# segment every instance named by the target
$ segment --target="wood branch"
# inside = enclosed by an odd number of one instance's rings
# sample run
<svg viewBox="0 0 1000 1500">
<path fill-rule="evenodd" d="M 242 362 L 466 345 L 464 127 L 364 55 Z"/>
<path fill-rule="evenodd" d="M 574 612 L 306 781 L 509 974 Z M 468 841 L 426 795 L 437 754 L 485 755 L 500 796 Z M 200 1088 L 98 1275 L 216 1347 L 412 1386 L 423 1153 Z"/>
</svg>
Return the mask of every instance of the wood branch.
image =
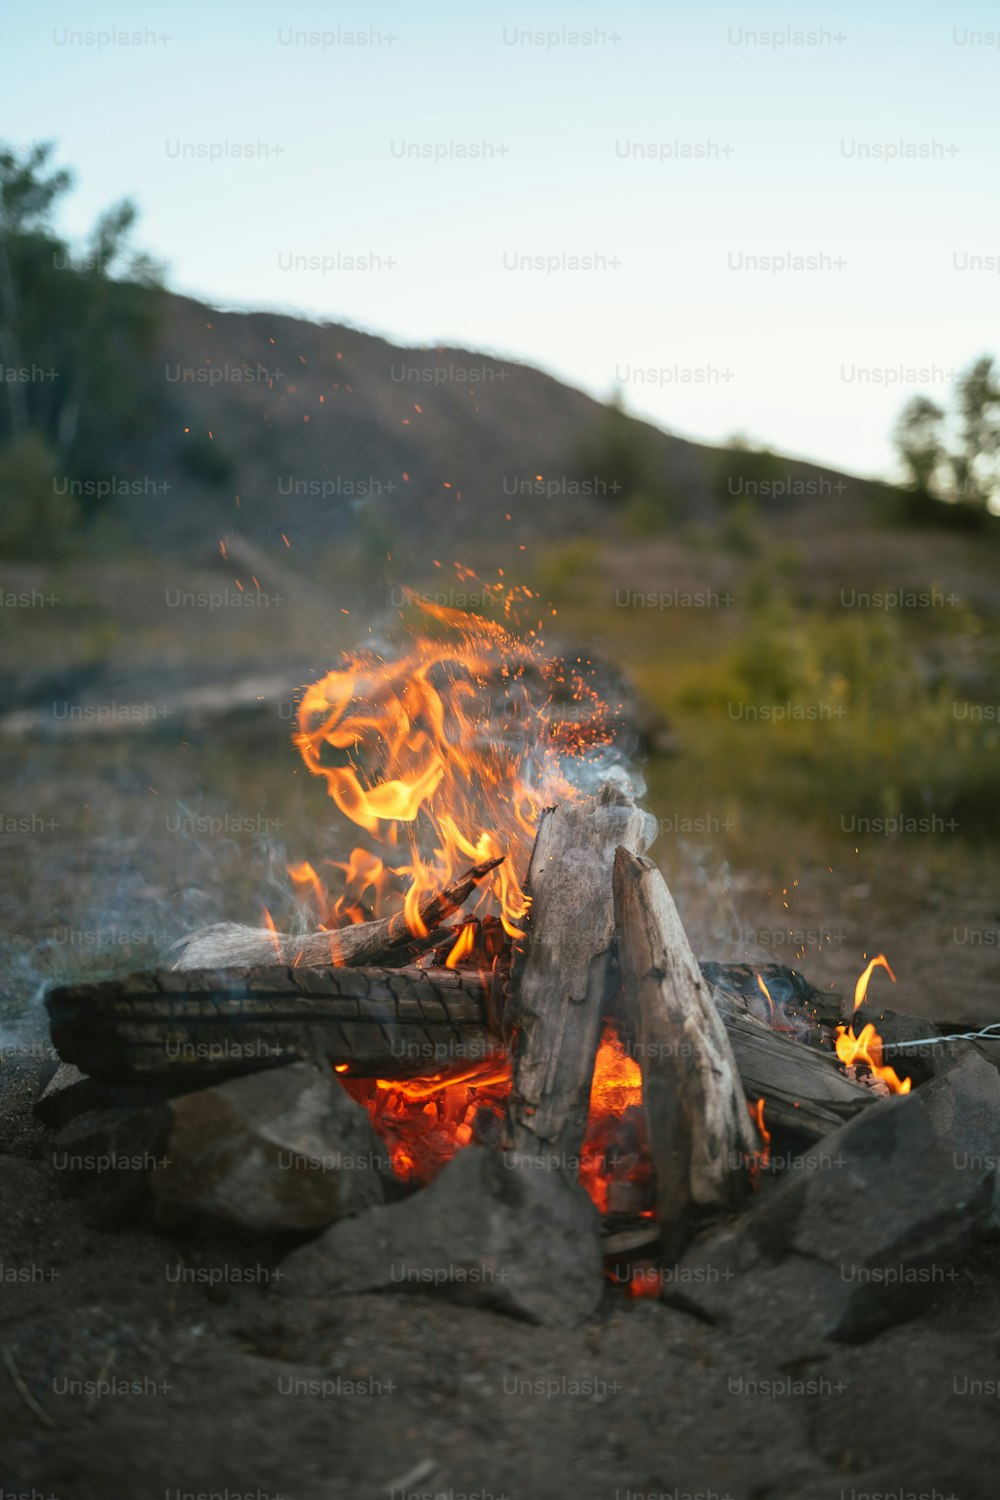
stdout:
<svg viewBox="0 0 1000 1500">
<path fill-rule="evenodd" d="M 743 1158 L 759 1146 L 725 1027 L 695 959 L 665 881 L 656 865 L 621 846 L 616 852 L 613 877 L 614 906 L 625 1004 L 635 1013 L 643 1095 L 656 1188 L 657 1211 L 666 1260 L 672 1263 L 704 1219 L 732 1207 L 748 1183 Z"/>
<path fill-rule="evenodd" d="M 461 907 L 478 883 L 502 862 L 505 855 L 477 865 L 433 895 L 425 898 L 418 906 L 420 921 L 412 930 L 402 911 L 388 918 L 298 936 L 229 923 L 214 924 L 190 935 L 175 946 L 173 968 L 181 970 L 221 967 L 248 967 L 276 964 L 304 966 L 391 966 L 408 962 L 424 948 L 442 942 L 448 933 L 440 925 Z"/>
<path fill-rule="evenodd" d="M 46 997 L 53 1043 L 61 1058 L 101 1082 L 197 1083 L 320 1056 L 360 1076 L 404 1076 L 436 1072 L 450 1065 L 502 1054 L 503 1046 L 487 1026 L 487 987 L 480 978 L 449 970 L 362 968 L 281 968 L 274 966 L 248 970 L 155 970 L 103 982 L 53 988 Z"/>
<path fill-rule="evenodd" d="M 619 789 L 605 785 L 598 794 L 545 811 L 540 821 L 526 881 L 530 904 L 525 942 L 517 945 L 510 984 L 508 1024 L 514 1029 L 513 1085 L 508 1107 L 505 1138 L 507 1145 L 533 1156 L 541 1153 L 563 1163 L 566 1175 L 575 1177 L 586 1124 L 592 1075 L 608 993 L 614 932 L 614 917 L 611 876 L 615 848 L 621 844 L 637 853 L 648 846 L 655 828 L 654 820 Z"/>
</svg>

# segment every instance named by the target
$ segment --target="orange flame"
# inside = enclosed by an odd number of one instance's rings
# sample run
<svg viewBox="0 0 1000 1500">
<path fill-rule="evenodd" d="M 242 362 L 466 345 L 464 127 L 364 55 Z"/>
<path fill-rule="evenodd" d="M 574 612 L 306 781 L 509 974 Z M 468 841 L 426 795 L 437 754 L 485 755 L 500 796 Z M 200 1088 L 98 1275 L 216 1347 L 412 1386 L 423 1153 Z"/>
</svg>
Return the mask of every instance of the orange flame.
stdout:
<svg viewBox="0 0 1000 1500">
<path fill-rule="evenodd" d="M 771 1022 L 773 1023 L 775 1011 L 773 1001 L 767 986 L 761 976 L 758 972 L 757 978 L 757 982 L 760 989 L 767 1000 Z"/>
<path fill-rule="evenodd" d="M 856 982 L 853 1011 L 857 1011 L 864 1002 L 867 994 L 868 986 L 875 968 L 880 965 L 887 971 L 891 980 L 895 983 L 895 976 L 884 954 L 877 954 L 869 963 Z"/>
<path fill-rule="evenodd" d="M 275 924 L 268 908 L 265 906 L 263 909 L 263 916 L 266 929 L 270 932 L 278 962 L 280 963 L 282 959 L 282 954 L 280 942 Z"/>
<path fill-rule="evenodd" d="M 868 1022 L 856 1037 L 848 1026 L 838 1025 L 835 1043 L 837 1057 L 845 1067 L 860 1062 L 867 1065 L 874 1076 L 882 1080 L 892 1093 L 903 1095 L 911 1092 L 912 1079 L 901 1079 L 892 1067 L 882 1062 L 882 1041 L 873 1023 Z M 856 1013 L 866 998 L 869 983 L 875 968 L 880 965 L 887 971 L 891 980 L 895 983 L 895 976 L 884 954 L 879 954 L 870 961 L 856 983 L 854 1004 L 852 1014 Z"/>
<path fill-rule="evenodd" d="M 905 1094 L 911 1092 L 912 1079 L 901 1079 L 891 1066 L 883 1064 L 881 1039 L 873 1024 L 868 1022 L 856 1038 L 845 1026 L 838 1026 L 836 1044 L 837 1057 L 846 1067 L 859 1061 L 867 1064 L 873 1074 L 884 1081 L 892 1093 Z"/>
<path fill-rule="evenodd" d="M 606 1024 L 595 1060 L 588 1115 L 579 1175 L 582 1184 L 602 1214 L 610 1212 L 611 1181 L 624 1180 L 642 1184 L 651 1182 L 651 1169 L 642 1100 L 642 1075 L 638 1062 L 627 1054 L 614 1028 Z M 642 1211 L 646 1217 L 653 1213 L 650 1209 Z"/>
<path fill-rule="evenodd" d="M 457 968 L 459 964 L 471 951 L 474 945 L 476 927 L 470 923 L 463 926 L 455 943 L 446 959 L 446 967 L 452 969 Z"/>
<path fill-rule="evenodd" d="M 771 1132 L 767 1129 L 764 1118 L 765 1098 L 762 1096 L 757 1099 L 755 1104 L 748 1103 L 748 1108 L 762 1142 L 761 1148 L 750 1157 L 750 1167 L 751 1175 L 756 1175 L 766 1169 L 770 1160 Z"/>
<path fill-rule="evenodd" d="M 560 663 L 541 656 L 538 639 L 523 640 L 499 622 L 410 596 L 413 613 L 402 649 L 391 658 L 373 651 L 351 653 L 338 668 L 303 690 L 294 740 L 310 773 L 324 780 L 329 796 L 344 814 L 384 847 L 381 853 L 357 847 L 341 870 L 345 894 L 331 900 L 310 864 L 292 866 L 292 879 L 315 900 L 321 925 L 334 927 L 372 915 L 359 905 L 367 894 L 377 915 L 388 905 L 402 906 L 411 932 L 424 936 L 418 904 L 470 865 L 511 853 L 474 895 L 471 911 L 496 910 L 509 937 L 518 937 L 527 902 L 517 874 L 525 866 L 541 808 L 577 795 L 561 770 L 563 758 L 611 741 L 606 708 L 580 675 L 567 676 Z M 555 720 L 552 688 L 568 684 L 574 698 L 586 705 L 591 717 L 568 725 Z M 511 613 L 511 591 L 494 590 L 496 604 Z"/>
</svg>

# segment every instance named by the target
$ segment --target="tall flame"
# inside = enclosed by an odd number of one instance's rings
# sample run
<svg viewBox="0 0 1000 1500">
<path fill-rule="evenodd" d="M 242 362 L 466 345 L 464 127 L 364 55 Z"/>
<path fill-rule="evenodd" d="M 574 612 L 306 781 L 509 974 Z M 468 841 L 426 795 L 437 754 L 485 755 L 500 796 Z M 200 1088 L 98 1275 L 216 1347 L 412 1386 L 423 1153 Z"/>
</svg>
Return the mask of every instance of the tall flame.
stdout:
<svg viewBox="0 0 1000 1500">
<path fill-rule="evenodd" d="M 561 663 L 544 657 L 537 640 L 523 639 L 497 621 L 411 596 L 406 638 L 396 653 L 356 652 L 302 692 L 294 740 L 310 773 L 324 780 L 330 798 L 380 849 L 356 848 L 341 869 L 344 892 L 331 900 L 310 864 L 291 867 L 292 878 L 317 904 L 321 925 L 334 927 L 401 903 L 412 933 L 423 935 L 418 903 L 472 864 L 509 855 L 480 889 L 469 911 L 496 909 L 509 936 L 516 937 L 527 906 L 520 881 L 542 807 L 577 795 L 563 773 L 565 758 L 611 740 L 604 706 L 582 678 L 569 680 Z M 552 692 L 558 683 L 591 712 L 567 725 L 559 723 Z"/>
</svg>

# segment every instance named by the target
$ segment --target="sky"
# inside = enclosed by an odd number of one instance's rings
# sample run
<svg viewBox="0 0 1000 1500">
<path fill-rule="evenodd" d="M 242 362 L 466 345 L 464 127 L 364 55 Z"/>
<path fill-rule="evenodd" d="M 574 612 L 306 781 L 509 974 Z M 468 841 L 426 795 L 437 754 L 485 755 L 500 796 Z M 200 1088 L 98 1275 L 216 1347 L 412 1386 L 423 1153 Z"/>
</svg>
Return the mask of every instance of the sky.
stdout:
<svg viewBox="0 0 1000 1500">
<path fill-rule="evenodd" d="M 947 405 L 955 375 L 981 353 L 1000 353 L 996 133 L 1000 87 L 1000 12 L 987 3 L 862 5 L 617 3 L 528 5 L 251 3 L 79 4 L 38 2 L 6 13 L 0 139 L 20 143 L 53 138 L 78 180 L 60 227 L 81 237 L 105 205 L 128 195 L 140 206 L 139 244 L 167 263 L 169 286 L 223 308 L 270 308 L 357 326 L 403 344 L 459 345 L 534 364 L 604 400 L 617 389 L 627 409 L 687 438 L 719 443 L 736 433 L 789 454 L 867 475 L 894 475 L 891 430 L 903 403 L 919 392 Z"/>
</svg>

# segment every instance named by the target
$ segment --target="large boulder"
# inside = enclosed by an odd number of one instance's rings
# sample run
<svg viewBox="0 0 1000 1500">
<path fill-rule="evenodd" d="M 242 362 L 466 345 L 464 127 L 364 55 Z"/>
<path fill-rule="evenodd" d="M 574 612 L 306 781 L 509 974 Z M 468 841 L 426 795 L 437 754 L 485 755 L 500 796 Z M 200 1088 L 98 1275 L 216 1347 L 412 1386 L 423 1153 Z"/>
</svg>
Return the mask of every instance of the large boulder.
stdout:
<svg viewBox="0 0 1000 1500">
<path fill-rule="evenodd" d="M 861 1339 L 910 1314 L 959 1274 L 954 1266 L 972 1243 L 992 1233 L 996 1223 L 996 1167 L 1000 1149 L 1000 1075 L 983 1057 L 972 1053 L 951 1071 L 911 1095 L 889 1099 L 863 1112 L 791 1166 L 785 1180 L 768 1192 L 736 1224 L 701 1238 L 666 1279 L 666 1299 L 736 1331 L 764 1331 L 806 1347 L 819 1338 Z"/>
</svg>

